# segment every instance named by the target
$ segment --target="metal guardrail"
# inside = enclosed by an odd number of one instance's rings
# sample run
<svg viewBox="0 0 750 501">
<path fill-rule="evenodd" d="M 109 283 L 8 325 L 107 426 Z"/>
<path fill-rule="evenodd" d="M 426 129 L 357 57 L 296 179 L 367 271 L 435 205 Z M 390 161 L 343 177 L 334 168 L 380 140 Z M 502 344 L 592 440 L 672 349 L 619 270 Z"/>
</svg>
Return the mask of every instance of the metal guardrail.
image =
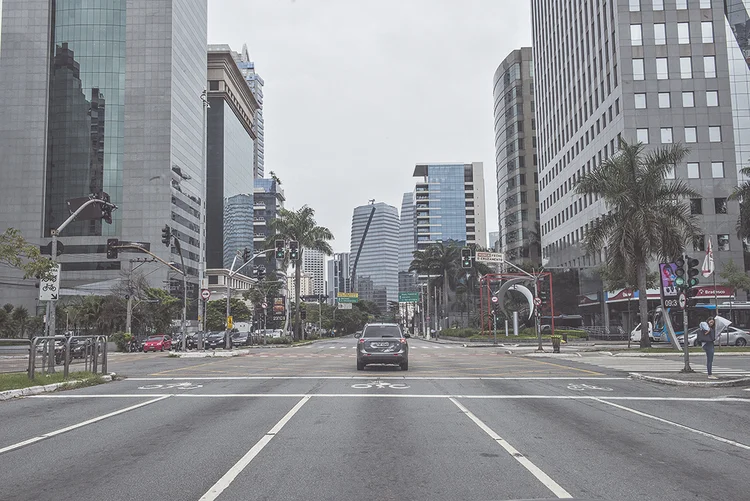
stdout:
<svg viewBox="0 0 750 501">
<path fill-rule="evenodd" d="M 29 354 L 31 349 L 31 340 L 27 339 L 7 338 L 0 338 L 0 373 L 17 372 L 27 371 Z"/>
<path fill-rule="evenodd" d="M 63 365 L 64 377 L 68 377 L 71 363 L 82 363 L 84 371 L 107 373 L 107 337 L 102 335 L 82 335 L 80 336 L 44 336 L 36 337 L 31 341 L 28 364 L 28 378 L 34 379 L 37 368 L 37 357 L 41 358 L 39 366 L 43 373 L 49 372 L 50 366 Z M 49 355 L 49 342 L 54 342 L 54 362 L 50 364 Z"/>
<path fill-rule="evenodd" d="M 621 340 L 628 340 L 628 333 L 620 326 L 608 327 L 610 328 L 600 327 L 583 327 L 579 329 L 585 330 L 588 334 L 589 339 L 604 340 L 616 341 Z"/>
</svg>

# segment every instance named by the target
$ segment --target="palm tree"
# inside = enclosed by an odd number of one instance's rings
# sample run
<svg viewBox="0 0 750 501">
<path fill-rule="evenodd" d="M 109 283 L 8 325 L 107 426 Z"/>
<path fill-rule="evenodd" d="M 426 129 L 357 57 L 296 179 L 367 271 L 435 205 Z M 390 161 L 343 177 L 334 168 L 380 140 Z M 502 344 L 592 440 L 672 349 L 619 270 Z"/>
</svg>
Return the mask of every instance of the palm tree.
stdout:
<svg viewBox="0 0 750 501">
<path fill-rule="evenodd" d="M 728 198 L 728 200 L 736 200 L 740 202 L 740 211 L 736 225 L 737 236 L 745 243 L 750 236 L 750 181 L 746 180 L 750 178 L 750 167 L 745 167 L 740 170 L 740 174 L 746 179 L 743 183 L 735 188 L 733 193 Z"/>
<path fill-rule="evenodd" d="M 603 198 L 608 212 L 595 221 L 585 237 L 586 250 L 591 253 L 598 253 L 604 248 L 606 252 L 606 265 L 609 271 L 625 278 L 627 282 L 637 284 L 641 319 L 646 319 L 648 314 L 647 295 L 647 275 L 649 262 L 655 258 L 667 260 L 682 253 L 686 244 L 698 231 L 696 220 L 684 198 L 699 196 L 682 180 L 667 181 L 666 176 L 690 151 L 680 144 L 656 149 L 646 154 L 641 143 L 629 144 L 621 139 L 619 152 L 605 161 L 578 182 L 576 190 L 579 195 L 595 194 Z M 650 346 L 647 323 L 642 321 L 641 347 Z"/>
<path fill-rule="evenodd" d="M 295 312 L 294 333 L 295 339 L 300 339 L 302 332 L 300 318 L 300 282 L 301 270 L 300 265 L 303 253 L 305 249 L 317 250 L 327 255 L 331 255 L 333 251 L 328 241 L 333 240 L 334 236 L 328 228 L 318 226 L 314 218 L 315 210 L 306 205 L 296 211 L 281 209 L 276 218 L 269 223 L 270 232 L 268 242 L 271 248 L 276 238 L 292 241 L 297 241 L 299 245 L 299 259 L 293 263 L 295 270 Z"/>
</svg>

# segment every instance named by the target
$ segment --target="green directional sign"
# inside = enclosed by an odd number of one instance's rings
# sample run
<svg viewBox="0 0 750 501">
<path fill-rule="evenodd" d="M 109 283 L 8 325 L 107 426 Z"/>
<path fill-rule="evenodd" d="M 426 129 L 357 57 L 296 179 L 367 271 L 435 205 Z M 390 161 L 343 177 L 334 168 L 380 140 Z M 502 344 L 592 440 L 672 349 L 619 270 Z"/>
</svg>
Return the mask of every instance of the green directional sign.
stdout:
<svg viewBox="0 0 750 501">
<path fill-rule="evenodd" d="M 419 302 L 419 292 L 399 292 L 398 297 L 398 303 L 414 303 Z"/>
<path fill-rule="evenodd" d="M 357 303 L 359 300 L 358 293 L 350 293 L 338 292 L 336 300 L 339 303 Z"/>
</svg>

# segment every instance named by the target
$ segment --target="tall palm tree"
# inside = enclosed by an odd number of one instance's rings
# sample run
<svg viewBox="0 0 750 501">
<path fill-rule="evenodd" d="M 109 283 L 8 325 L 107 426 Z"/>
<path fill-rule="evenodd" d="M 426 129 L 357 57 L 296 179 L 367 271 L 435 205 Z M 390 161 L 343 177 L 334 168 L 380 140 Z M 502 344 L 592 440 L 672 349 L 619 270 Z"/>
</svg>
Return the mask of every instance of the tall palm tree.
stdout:
<svg viewBox="0 0 750 501">
<path fill-rule="evenodd" d="M 744 242 L 750 237 L 750 182 L 746 179 L 750 179 L 750 167 L 745 167 L 740 170 L 740 173 L 746 180 L 741 184 L 735 188 L 733 193 L 728 198 L 728 200 L 736 200 L 740 202 L 740 211 L 736 225 L 737 236 Z"/>
<path fill-rule="evenodd" d="M 299 245 L 299 259 L 293 263 L 295 270 L 295 311 L 294 334 L 295 339 L 300 339 L 302 334 L 300 314 L 300 293 L 301 261 L 305 249 L 316 250 L 330 256 L 333 252 L 329 241 L 335 239 L 329 228 L 318 226 L 314 218 L 315 210 L 306 205 L 296 211 L 281 209 L 276 218 L 269 223 L 270 232 L 268 243 L 271 248 L 276 238 L 292 241 L 297 241 Z"/>
<path fill-rule="evenodd" d="M 600 217 L 586 234 L 585 242 L 588 253 L 597 253 L 605 248 L 607 269 L 624 277 L 628 282 L 637 284 L 642 328 L 641 347 L 650 346 L 648 330 L 647 279 L 648 263 L 655 258 L 666 260 L 681 254 L 686 244 L 699 231 L 695 219 L 684 199 L 699 196 L 682 180 L 667 181 L 665 176 L 681 162 L 690 151 L 679 143 L 645 153 L 642 143 L 631 144 L 620 140 L 620 150 L 579 181 L 576 190 L 579 195 L 596 194 L 603 198 L 607 212 Z"/>
</svg>

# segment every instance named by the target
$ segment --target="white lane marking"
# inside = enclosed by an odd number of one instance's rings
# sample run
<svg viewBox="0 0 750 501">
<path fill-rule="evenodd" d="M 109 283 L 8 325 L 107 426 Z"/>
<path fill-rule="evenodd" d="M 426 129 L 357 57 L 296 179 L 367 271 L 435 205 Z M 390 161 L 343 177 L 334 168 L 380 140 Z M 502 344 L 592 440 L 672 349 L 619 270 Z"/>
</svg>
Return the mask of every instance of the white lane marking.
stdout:
<svg viewBox="0 0 750 501">
<path fill-rule="evenodd" d="M 218 497 L 250 463 L 262 450 L 271 440 L 310 398 L 309 396 L 305 396 L 265 435 L 234 465 L 203 495 L 199 501 L 213 501 Z"/>
<path fill-rule="evenodd" d="M 594 398 L 594 400 L 599 401 L 607 405 L 615 407 L 635 414 L 644 417 L 685 430 L 695 433 L 699 435 L 747 450 L 750 450 L 750 446 L 706 432 L 689 427 L 684 425 L 649 414 L 611 402 L 606 401 L 606 399 L 598 398 Z"/>
<path fill-rule="evenodd" d="M 559 498 L 572 498 L 572 495 L 569 493 L 532 462 L 490 428 L 482 421 L 454 398 L 449 398 L 459 409 L 511 455 L 515 459 L 525 468 L 531 473 L 556 496 Z"/>
<path fill-rule="evenodd" d="M 69 426 L 8 446 L 0 449 L 0 454 L 14 450 L 67 432 L 121 414 L 152 404 L 170 397 L 172 395 L 166 395 L 131 406 Z"/>
<path fill-rule="evenodd" d="M 154 384 L 141 386 L 137 389 L 142 390 L 167 389 L 172 389 L 189 390 L 201 388 L 203 387 L 203 385 L 190 383 L 191 382 L 185 382 L 181 383 Z"/>
<path fill-rule="evenodd" d="M 580 391 L 590 390 L 607 391 L 613 391 L 613 389 L 608 387 L 602 387 L 594 385 L 585 384 L 579 384 L 571 383 L 567 385 L 567 389 L 571 390 Z"/>
<path fill-rule="evenodd" d="M 126 378 L 126 381 L 166 381 L 207 380 L 317 380 L 341 380 L 364 379 L 371 379 L 371 377 L 365 376 L 208 376 L 204 377 L 200 376 L 194 377 L 134 377 Z M 522 377 L 497 377 L 469 376 L 461 377 L 439 376 L 434 377 L 426 376 L 421 377 L 415 376 L 384 376 L 379 379 L 416 380 L 422 380 L 426 381 L 439 380 L 509 380 L 570 381 L 589 380 L 610 381 L 614 380 L 633 381 L 628 377 L 563 376 L 555 377 L 534 376 Z"/>
</svg>

